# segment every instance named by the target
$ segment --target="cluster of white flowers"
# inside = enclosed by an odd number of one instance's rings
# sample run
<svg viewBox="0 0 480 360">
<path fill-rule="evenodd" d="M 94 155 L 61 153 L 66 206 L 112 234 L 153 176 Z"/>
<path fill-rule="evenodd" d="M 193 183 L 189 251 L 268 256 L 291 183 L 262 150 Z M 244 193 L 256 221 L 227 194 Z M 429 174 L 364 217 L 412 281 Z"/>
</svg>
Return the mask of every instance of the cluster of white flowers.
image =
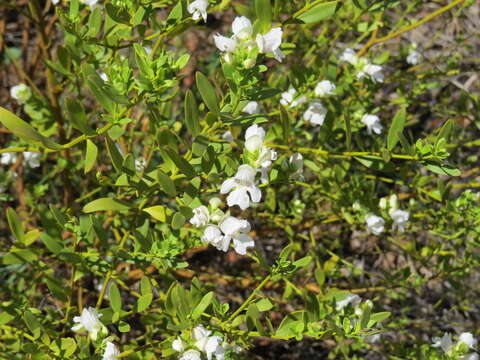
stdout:
<svg viewBox="0 0 480 360">
<path fill-rule="evenodd" d="M 186 350 L 187 346 L 184 341 L 180 338 L 175 339 L 172 343 L 172 347 L 175 351 L 182 353 L 179 360 L 200 360 L 202 352 L 206 355 L 207 359 L 210 360 L 214 358 L 218 360 L 223 360 L 225 357 L 225 352 L 229 349 L 236 349 L 234 347 L 224 341 L 220 336 L 212 335 L 211 331 L 204 328 L 202 324 L 193 329 L 192 333 L 195 349 L 190 349 Z"/>
<path fill-rule="evenodd" d="M 357 72 L 356 75 L 358 79 L 369 77 L 373 82 L 382 83 L 384 82 L 383 66 L 379 65 L 373 64 L 368 61 L 368 59 L 362 57 L 358 57 L 356 53 L 351 48 L 347 48 L 340 57 L 341 61 L 349 63 L 355 67 Z"/>
<path fill-rule="evenodd" d="M 98 313 L 96 309 L 92 307 L 88 307 L 83 309 L 81 316 L 75 316 L 73 319 L 74 322 L 79 324 L 73 326 L 71 329 L 74 331 L 87 331 L 90 338 L 94 341 L 96 341 L 99 334 L 103 336 L 108 336 L 108 331 L 107 329 L 100 320 L 101 314 Z M 102 360 L 117 360 L 120 353 L 116 346 L 110 341 L 106 340 L 104 343 L 105 347 L 105 351 L 103 355 Z"/>
<path fill-rule="evenodd" d="M 387 210 L 392 220 L 392 230 L 397 230 L 403 233 L 409 220 L 410 216 L 409 212 L 398 208 L 398 197 L 395 195 L 393 195 L 388 198 L 382 198 L 379 203 L 379 207 L 383 210 Z M 377 235 L 381 234 L 385 229 L 385 221 L 382 217 L 372 214 L 367 214 L 365 217 L 367 227 L 367 231 L 372 234 Z"/>
<path fill-rule="evenodd" d="M 239 58 L 243 60 L 243 64 L 246 68 L 250 68 L 254 66 L 256 62 L 256 57 L 258 53 L 265 54 L 273 54 L 276 59 L 281 62 L 285 56 L 282 52 L 280 48 L 282 41 L 282 29 L 278 27 L 272 29 L 265 34 L 257 34 L 254 38 L 254 31 L 252 23 L 247 17 L 243 16 L 235 18 L 232 24 L 232 29 L 233 35 L 228 37 L 218 34 L 214 35 L 214 41 L 216 46 L 220 51 L 225 53 L 224 59 L 228 62 L 233 62 L 232 54 L 238 51 Z"/>
<path fill-rule="evenodd" d="M 209 5 L 209 4 L 208 0 L 198 0 L 194 1 L 188 5 L 187 10 L 192 16 L 193 20 L 198 20 L 202 17 L 205 22 L 207 21 L 207 9 Z"/>
<path fill-rule="evenodd" d="M 16 100 L 21 104 L 23 104 L 31 98 L 32 94 L 32 92 L 30 88 L 26 85 L 22 83 L 12 87 L 10 90 L 10 94 L 12 98 Z"/>
<path fill-rule="evenodd" d="M 29 167 L 32 168 L 36 168 L 40 167 L 40 153 L 26 151 L 28 152 L 23 152 L 24 159 L 24 163 Z M 3 165 L 10 165 L 16 162 L 17 158 L 17 154 L 13 152 L 5 152 L 7 153 L 2 153 L 0 157 L 0 164 Z"/>
<path fill-rule="evenodd" d="M 466 332 L 461 333 L 459 336 L 456 344 L 453 343 L 451 334 L 447 332 L 441 338 L 437 337 L 432 338 L 434 342 L 432 345 L 433 347 L 437 347 L 442 349 L 445 354 L 450 355 L 455 352 L 460 352 L 464 353 L 469 350 L 475 350 L 478 341 L 474 338 L 472 333 Z M 472 352 L 464 355 L 459 358 L 461 360 L 478 360 L 479 356 L 476 352 Z"/>
</svg>

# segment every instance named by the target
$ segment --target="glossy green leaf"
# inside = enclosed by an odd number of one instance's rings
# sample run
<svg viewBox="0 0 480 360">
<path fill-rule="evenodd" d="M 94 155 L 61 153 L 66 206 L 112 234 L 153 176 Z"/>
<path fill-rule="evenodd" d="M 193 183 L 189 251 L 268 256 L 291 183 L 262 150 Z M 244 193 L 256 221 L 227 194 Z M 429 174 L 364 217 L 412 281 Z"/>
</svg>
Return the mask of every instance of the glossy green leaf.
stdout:
<svg viewBox="0 0 480 360">
<path fill-rule="evenodd" d="M 425 166 L 428 170 L 437 174 L 451 176 L 460 176 L 462 172 L 458 169 L 450 165 L 446 164 L 440 164 L 432 162 L 427 162 L 426 161 Z"/>
<path fill-rule="evenodd" d="M 171 224 L 173 229 L 176 230 L 182 228 L 186 221 L 186 219 L 184 215 L 179 212 L 175 213 L 172 219 L 172 223 Z"/>
<path fill-rule="evenodd" d="M 95 133 L 94 131 L 88 127 L 87 121 L 87 117 L 84 108 L 81 103 L 71 98 L 67 98 L 66 102 L 66 106 L 68 115 L 68 119 L 76 129 L 80 131 L 84 134 L 90 135 Z"/>
<path fill-rule="evenodd" d="M 20 242 L 20 243 L 24 243 L 25 241 L 25 234 L 24 232 L 22 223 L 20 219 L 16 213 L 12 208 L 7 208 L 6 213 L 7 219 L 10 229 L 16 240 Z"/>
<path fill-rule="evenodd" d="M 32 334 L 33 334 L 34 338 L 38 338 L 41 334 L 41 325 L 34 315 L 29 311 L 25 311 L 23 318 L 25 322 L 25 323 Z"/>
<path fill-rule="evenodd" d="M 115 143 L 111 140 L 109 136 L 106 136 L 105 139 L 108 152 L 109 155 L 113 165 L 116 170 L 120 172 L 122 169 L 122 165 L 124 161 L 124 159 L 117 147 Z"/>
<path fill-rule="evenodd" d="M 196 84 L 202 98 L 209 110 L 217 115 L 219 115 L 220 112 L 218 99 L 216 94 L 215 89 L 204 74 L 200 72 L 196 72 Z"/>
<path fill-rule="evenodd" d="M 144 208 L 143 211 L 147 213 L 155 219 L 163 223 L 167 221 L 166 209 L 164 206 L 158 205 L 156 206 L 151 207 L 147 208 Z"/>
<path fill-rule="evenodd" d="M 204 312 L 210 305 L 215 297 L 215 293 L 212 291 L 203 296 L 203 297 L 198 304 L 197 304 L 192 312 L 192 319 L 195 320 L 199 319 Z"/>
<path fill-rule="evenodd" d="M 131 209 L 132 205 L 124 201 L 119 200 L 111 198 L 102 198 L 91 201 L 83 207 L 83 211 L 86 213 L 101 211 L 125 211 Z"/>
<path fill-rule="evenodd" d="M 184 106 L 185 110 L 185 123 L 187 128 L 190 133 L 194 136 L 198 135 L 201 131 L 199 120 L 198 107 L 197 103 L 193 94 L 190 90 L 187 90 L 185 97 L 185 101 Z"/>
<path fill-rule="evenodd" d="M 398 111 L 394 117 L 390 128 L 388 133 L 387 140 L 387 149 L 392 151 L 400 139 L 399 134 L 402 133 L 405 126 L 406 120 L 406 108 L 404 107 Z"/>
<path fill-rule="evenodd" d="M 86 142 L 86 151 L 84 168 L 84 172 L 85 174 L 89 172 L 93 167 L 96 161 L 98 153 L 98 149 L 97 147 L 91 140 L 87 139 Z"/>
<path fill-rule="evenodd" d="M 159 169 L 157 171 L 157 176 L 159 184 L 162 190 L 167 194 L 173 197 L 176 196 L 177 190 L 176 192 L 176 187 L 172 179 L 164 172 Z"/>
<path fill-rule="evenodd" d="M 110 282 L 109 292 L 109 296 L 110 304 L 114 312 L 120 313 L 122 309 L 122 301 L 120 292 L 117 285 L 114 281 Z"/>
<path fill-rule="evenodd" d="M 33 145 L 44 147 L 49 149 L 58 150 L 62 149 L 62 145 L 56 143 L 45 137 L 38 132 L 32 127 L 14 114 L 2 107 L 0 107 L 0 122 L 15 135 L 21 138 L 30 144 Z"/>
<path fill-rule="evenodd" d="M 302 22 L 306 24 L 318 22 L 327 19 L 331 17 L 335 14 L 338 9 L 339 5 L 339 1 L 329 1 L 327 2 L 320 3 L 311 8 L 297 16 L 297 19 L 301 20 Z"/>
</svg>

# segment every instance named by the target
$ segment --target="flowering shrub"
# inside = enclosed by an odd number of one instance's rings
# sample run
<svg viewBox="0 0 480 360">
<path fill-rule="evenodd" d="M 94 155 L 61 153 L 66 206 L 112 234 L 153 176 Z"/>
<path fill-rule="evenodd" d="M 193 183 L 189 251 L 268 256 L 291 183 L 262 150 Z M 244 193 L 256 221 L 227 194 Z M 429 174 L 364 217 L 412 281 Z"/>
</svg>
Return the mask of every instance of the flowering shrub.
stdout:
<svg viewBox="0 0 480 360">
<path fill-rule="evenodd" d="M 477 43 L 471 41 L 472 16 L 480 7 L 475 1 L 456 0 L 449 3 L 387 0 L 237 0 L 56 0 L 21 2 L 3 0 L 0 8 L 6 15 L 0 27 L 10 29 L 1 38 L 5 104 L 1 107 L 0 198 L 2 205 L 2 242 L 0 348 L 6 359 L 172 359 L 191 360 L 272 358 L 431 359 L 477 359 L 477 305 L 480 228 L 478 169 L 479 90 L 469 62 Z M 450 22 L 456 26 L 450 45 L 438 53 L 428 31 L 441 34 Z"/>
</svg>

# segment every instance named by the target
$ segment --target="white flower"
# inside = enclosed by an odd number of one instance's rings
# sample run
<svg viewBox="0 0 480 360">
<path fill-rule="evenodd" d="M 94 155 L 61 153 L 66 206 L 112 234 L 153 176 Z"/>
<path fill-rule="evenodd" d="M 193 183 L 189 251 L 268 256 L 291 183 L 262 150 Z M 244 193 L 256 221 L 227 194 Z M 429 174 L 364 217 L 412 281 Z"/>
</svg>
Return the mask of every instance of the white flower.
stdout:
<svg viewBox="0 0 480 360">
<path fill-rule="evenodd" d="M 209 337 L 205 345 L 204 351 L 205 351 L 208 360 L 212 360 L 212 355 L 216 355 L 215 356 L 217 360 L 223 359 L 225 350 L 223 346 L 222 347 L 223 340 L 221 337 L 217 336 L 213 336 Z"/>
<path fill-rule="evenodd" d="M 477 340 L 474 338 L 472 333 L 466 332 L 464 332 L 460 334 L 458 340 L 458 345 L 463 344 L 467 345 L 470 349 L 474 349 L 477 343 Z"/>
<path fill-rule="evenodd" d="M 308 108 L 305 112 L 303 116 L 304 120 L 308 121 L 312 124 L 321 126 L 324 123 L 326 115 L 328 111 L 323 105 L 323 104 L 317 101 L 315 101 L 310 104 Z"/>
<path fill-rule="evenodd" d="M 411 65 L 416 65 L 419 63 L 421 55 L 420 54 L 420 53 L 413 49 L 411 49 L 406 59 L 407 63 Z"/>
<path fill-rule="evenodd" d="M 207 11 L 206 11 L 209 5 L 208 0 L 196 0 L 189 4 L 187 8 L 188 12 L 193 15 L 192 16 L 193 20 L 199 20 L 201 16 L 206 23 L 207 20 Z"/>
<path fill-rule="evenodd" d="M 80 0 L 80 2 L 88 6 L 92 7 L 96 5 L 97 5 L 98 1 L 99 0 Z"/>
<path fill-rule="evenodd" d="M 189 350 L 188 350 L 184 353 L 182 355 L 179 359 L 180 360 L 201 360 L 201 354 L 197 350 L 191 349 Z"/>
<path fill-rule="evenodd" d="M 0 157 L 0 164 L 4 165 L 8 165 L 12 164 L 16 162 L 17 157 L 16 153 L 12 152 L 5 152 L 7 153 L 2 153 Z"/>
<path fill-rule="evenodd" d="M 198 228 L 207 225 L 209 221 L 209 211 L 207 207 L 202 205 L 192 210 L 194 215 L 190 220 L 190 223 L 196 227 Z"/>
<path fill-rule="evenodd" d="M 31 97 L 32 93 L 30 88 L 26 85 L 22 83 L 11 87 L 10 92 L 11 97 L 18 101 L 19 103 L 23 103 L 25 102 Z"/>
<path fill-rule="evenodd" d="M 265 146 L 264 145 L 261 149 L 258 159 L 256 160 L 256 164 L 262 168 L 268 168 L 273 163 L 271 162 L 276 160 L 278 155 L 276 151 Z"/>
<path fill-rule="evenodd" d="M 237 253 L 241 255 L 245 255 L 248 247 L 254 247 L 254 240 L 247 234 L 251 228 L 249 222 L 245 220 L 240 220 L 230 216 L 224 219 L 220 225 L 220 228 L 225 235 L 224 238 L 224 243 L 227 244 L 227 249 L 231 239 L 233 239 L 234 248 Z"/>
<path fill-rule="evenodd" d="M 197 325 L 193 330 L 193 337 L 195 341 L 195 346 L 200 350 L 204 352 L 206 344 L 207 344 L 208 338 L 210 336 L 211 332 L 210 330 L 205 329 L 203 325 Z"/>
<path fill-rule="evenodd" d="M 260 150 L 262 148 L 265 136 L 265 132 L 264 129 L 256 124 L 254 124 L 249 127 L 246 131 L 245 136 L 245 146 L 247 150 L 253 153 Z"/>
<path fill-rule="evenodd" d="M 96 340 L 98 332 L 106 330 L 104 326 L 99 319 L 103 314 L 98 314 L 97 310 L 92 307 L 88 308 L 84 308 L 82 312 L 81 316 L 75 316 L 73 319 L 74 323 L 79 323 L 71 328 L 74 331 L 85 330 L 89 333 L 91 340 Z"/>
<path fill-rule="evenodd" d="M 379 135 L 380 134 L 382 133 L 383 127 L 380 122 L 379 116 L 370 114 L 367 114 L 362 117 L 361 122 L 365 124 L 367 127 L 367 131 L 371 136 L 372 132 L 373 132 Z"/>
<path fill-rule="evenodd" d="M 28 166 L 32 168 L 36 168 L 40 167 L 40 154 L 36 152 L 24 152 L 23 154 L 25 162 L 26 162 Z"/>
<path fill-rule="evenodd" d="M 304 163 L 302 154 L 298 153 L 295 153 L 291 155 L 288 161 L 291 168 L 293 172 L 297 174 L 300 173 L 300 175 L 303 171 L 303 169 Z"/>
<path fill-rule="evenodd" d="M 322 97 L 326 96 L 327 95 L 333 95 L 336 88 L 335 84 L 328 80 L 321 80 L 316 86 L 314 91 L 317 96 Z"/>
<path fill-rule="evenodd" d="M 185 344 L 184 343 L 180 338 L 176 338 L 172 343 L 172 349 L 178 352 L 183 352 L 185 348 Z"/>
<path fill-rule="evenodd" d="M 142 158 L 140 159 L 135 159 L 134 164 L 135 168 L 137 172 L 140 172 L 145 168 L 146 164 L 146 160 Z"/>
<path fill-rule="evenodd" d="M 383 83 L 384 81 L 383 67 L 379 65 L 369 64 L 368 64 L 364 66 L 362 71 L 371 77 L 371 78 L 374 82 Z"/>
<path fill-rule="evenodd" d="M 348 294 L 345 298 L 341 300 L 336 302 L 336 310 L 338 311 L 343 309 L 349 305 L 350 304 L 352 304 L 354 307 L 358 305 L 361 301 L 361 297 L 355 294 Z"/>
<path fill-rule="evenodd" d="M 106 348 L 102 358 L 102 360 L 116 360 L 118 359 L 118 355 L 120 355 L 120 352 L 115 345 L 111 342 L 107 342 L 106 344 Z"/>
<path fill-rule="evenodd" d="M 384 231 L 384 228 L 385 220 L 382 218 L 373 214 L 367 214 L 365 218 L 366 223 L 367 227 L 367 232 L 375 234 L 373 235 L 378 235 Z"/>
<path fill-rule="evenodd" d="M 281 51 L 280 47 L 282 40 L 282 28 L 275 28 L 270 30 L 267 34 L 262 35 L 258 34 L 256 38 L 256 42 L 260 53 L 273 53 L 277 61 L 281 62 L 285 56 Z"/>
<path fill-rule="evenodd" d="M 53 5 L 57 5 L 58 4 L 60 0 L 51 0 Z"/>
<path fill-rule="evenodd" d="M 214 225 L 210 225 L 205 228 L 205 229 L 203 234 L 201 238 L 202 242 L 208 243 L 211 244 L 221 251 L 224 247 L 223 236 L 218 226 Z M 227 250 L 228 248 L 228 243 L 227 245 Z"/>
<path fill-rule="evenodd" d="M 353 65 L 355 65 L 358 61 L 358 57 L 355 52 L 355 51 L 349 48 L 346 48 L 340 57 L 340 60 L 344 62 L 347 62 Z"/>
<path fill-rule="evenodd" d="M 103 71 L 99 73 L 99 77 L 105 82 L 109 81 L 109 79 L 108 75 L 104 72 Z"/>
<path fill-rule="evenodd" d="M 480 357 L 479 356 L 477 353 L 472 353 L 465 355 L 460 358 L 460 360 L 479 360 Z"/>
<path fill-rule="evenodd" d="M 239 167 L 235 176 L 232 178 L 225 180 L 222 185 L 220 191 L 223 194 L 230 193 L 227 198 L 227 203 L 229 207 L 237 205 L 243 210 L 247 209 L 250 205 L 250 201 L 257 204 L 261 199 L 261 191 L 255 185 L 255 177 L 257 170 L 248 165 L 244 164 Z"/>
<path fill-rule="evenodd" d="M 232 135 L 231 131 L 227 131 L 223 134 L 222 135 L 222 139 L 228 141 L 234 141 L 234 139 Z"/>
<path fill-rule="evenodd" d="M 235 39 L 226 37 L 219 34 L 215 34 L 217 35 L 214 35 L 214 41 L 216 46 L 220 51 L 225 52 L 234 52 L 237 46 L 237 40 Z"/>
<path fill-rule="evenodd" d="M 260 105 L 258 102 L 254 101 L 251 101 L 247 103 L 247 104 L 242 110 L 242 111 L 251 115 L 260 113 L 261 109 Z"/>
<path fill-rule="evenodd" d="M 393 230 L 398 229 L 398 231 L 403 232 L 405 231 L 405 227 L 409 219 L 409 212 L 403 210 L 397 209 L 393 210 L 392 209 L 389 213 L 393 221 L 393 225 L 392 226 Z"/>
<path fill-rule="evenodd" d="M 306 96 L 296 97 L 296 93 L 297 93 L 296 89 L 292 88 L 287 91 L 282 93 L 281 96 L 280 103 L 285 106 L 294 107 L 295 107 L 306 102 L 307 100 Z"/>
<path fill-rule="evenodd" d="M 434 347 L 440 347 L 444 352 L 445 353 L 449 353 L 451 349 L 453 344 L 451 334 L 446 332 L 442 338 L 436 337 L 433 338 L 434 343 L 431 345 Z"/>
<path fill-rule="evenodd" d="M 253 27 L 251 22 L 248 18 L 244 16 L 240 16 L 235 18 L 232 24 L 233 37 L 241 40 L 245 40 L 251 37 L 253 32 Z"/>
</svg>

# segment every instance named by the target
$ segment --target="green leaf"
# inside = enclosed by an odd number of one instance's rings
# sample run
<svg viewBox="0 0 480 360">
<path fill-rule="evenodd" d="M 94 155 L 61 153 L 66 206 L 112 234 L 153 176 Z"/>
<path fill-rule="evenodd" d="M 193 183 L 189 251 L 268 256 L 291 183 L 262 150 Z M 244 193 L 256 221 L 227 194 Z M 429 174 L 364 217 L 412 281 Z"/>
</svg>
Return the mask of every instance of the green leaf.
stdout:
<svg viewBox="0 0 480 360">
<path fill-rule="evenodd" d="M 212 291 L 204 295 L 200 301 L 193 310 L 192 313 L 192 320 L 196 320 L 201 317 L 205 310 L 209 307 L 213 300 L 216 294 Z"/>
<path fill-rule="evenodd" d="M 100 29 L 102 21 L 102 17 L 101 8 L 99 7 L 95 7 L 91 12 L 89 16 L 88 25 L 88 29 L 87 36 L 92 37 L 96 37 L 100 31 Z"/>
<path fill-rule="evenodd" d="M 114 167 L 117 171 L 121 172 L 122 168 L 122 165 L 124 161 L 123 157 L 113 141 L 108 137 L 110 136 L 106 136 L 105 139 L 108 152 L 111 159 Z"/>
<path fill-rule="evenodd" d="M 144 276 L 145 277 L 142 277 L 140 286 L 141 294 L 144 295 L 152 294 L 152 290 L 150 281 L 149 281 L 148 277 Z"/>
<path fill-rule="evenodd" d="M 85 174 L 89 172 L 93 167 L 96 161 L 96 160 L 98 153 L 98 149 L 97 147 L 91 140 L 87 139 L 86 142 L 86 151 L 84 168 L 84 172 Z"/>
<path fill-rule="evenodd" d="M 272 309 L 273 307 L 273 305 L 271 301 L 267 298 L 264 298 L 255 303 L 259 311 L 262 312 L 268 311 Z"/>
<path fill-rule="evenodd" d="M 46 233 L 42 233 L 40 237 L 40 238 L 49 251 L 50 251 L 55 254 L 57 254 L 61 252 L 64 248 L 63 243 L 60 241 L 51 237 L 47 234 Z"/>
<path fill-rule="evenodd" d="M 202 98 L 205 103 L 209 109 L 211 111 L 217 115 L 219 115 L 220 112 L 218 100 L 214 88 L 204 74 L 200 72 L 196 72 L 196 84 Z"/>
<path fill-rule="evenodd" d="M 39 337 L 41 334 L 41 326 L 37 319 L 36 318 L 31 312 L 27 310 L 24 314 L 23 318 L 25 323 L 30 331 L 33 335 L 35 339 Z"/>
<path fill-rule="evenodd" d="M 167 219 L 166 214 L 166 208 L 163 206 L 159 205 L 157 206 L 150 207 L 148 208 L 144 208 L 143 211 L 147 213 L 155 219 L 163 223 L 165 223 Z"/>
<path fill-rule="evenodd" d="M 147 294 L 140 297 L 139 297 L 136 303 L 136 310 L 137 312 L 141 312 L 147 309 L 150 305 L 153 299 L 153 294 Z"/>
<path fill-rule="evenodd" d="M 425 162 L 425 166 L 428 170 L 437 174 L 451 176 L 460 176 L 462 172 L 458 169 L 450 165 L 446 164 L 440 164 L 432 162 Z"/>
<path fill-rule="evenodd" d="M 25 235 L 21 221 L 15 211 L 11 208 L 7 208 L 6 214 L 8 223 L 11 231 L 14 236 L 19 243 L 24 243 L 25 241 Z"/>
<path fill-rule="evenodd" d="M 0 122 L 15 135 L 21 138 L 29 143 L 29 144 L 43 147 L 54 150 L 59 150 L 63 148 L 62 145 L 56 143 L 45 137 L 39 133 L 32 127 L 14 114 L 2 107 L 0 107 Z"/>
<path fill-rule="evenodd" d="M 269 30 L 272 24 L 272 15 L 271 0 L 255 0 L 255 9 L 257 18 L 259 22 L 258 29 L 260 33 L 264 33 Z"/>
<path fill-rule="evenodd" d="M 450 135 L 454 127 L 454 121 L 451 119 L 449 119 L 443 124 L 437 136 L 436 137 L 436 142 L 437 142 L 441 139 L 445 139 L 448 143 Z"/>
<path fill-rule="evenodd" d="M 282 127 L 283 140 L 287 143 L 289 143 L 290 132 L 291 130 L 291 125 L 290 118 L 288 114 L 283 106 L 280 106 L 280 119 L 281 129 Z"/>
<path fill-rule="evenodd" d="M 399 134 L 402 133 L 405 126 L 406 120 L 406 108 L 404 107 L 398 111 L 394 117 L 390 128 L 388 133 L 387 140 L 387 149 L 392 151 L 400 139 Z"/>
<path fill-rule="evenodd" d="M 346 142 L 347 150 L 349 151 L 351 150 L 351 146 L 352 132 L 350 118 L 348 114 L 345 114 L 344 117 L 345 124 L 346 138 Z"/>
<path fill-rule="evenodd" d="M 12 250 L 8 253 L 4 255 L 3 254 L 2 261 L 4 265 L 19 264 L 28 263 L 32 263 L 37 260 L 38 256 L 36 253 L 28 249 L 22 249 L 18 250 Z"/>
<path fill-rule="evenodd" d="M 157 171 L 157 176 L 159 184 L 162 190 L 167 194 L 173 197 L 175 197 L 177 192 L 176 189 L 175 185 L 172 179 L 165 173 L 159 169 Z"/>
<path fill-rule="evenodd" d="M 111 198 L 100 198 L 90 202 L 83 207 L 83 211 L 86 213 L 101 211 L 125 211 L 131 209 L 132 205 L 124 201 L 119 200 Z"/>
<path fill-rule="evenodd" d="M 328 2 L 320 3 L 297 16 L 296 18 L 300 20 L 304 23 L 307 24 L 316 22 L 327 19 L 333 16 L 336 12 L 340 6 L 339 1 L 330 1 Z"/>
<path fill-rule="evenodd" d="M 66 102 L 66 106 L 68 115 L 68 119 L 76 129 L 80 131 L 84 134 L 90 135 L 95 133 L 92 129 L 88 127 L 87 118 L 84 107 L 77 101 L 75 99 L 67 98 Z"/>
<path fill-rule="evenodd" d="M 178 154 L 178 151 L 167 147 L 162 150 L 161 151 L 162 156 L 163 156 L 171 160 L 181 172 L 185 175 L 190 179 L 195 177 L 196 176 L 196 172 L 192 165 L 186 161 L 183 157 Z"/>
<path fill-rule="evenodd" d="M 367 326 L 370 327 L 371 327 L 378 323 L 383 321 L 389 317 L 390 317 L 391 313 L 389 312 L 378 312 L 380 313 L 375 313 L 370 316 L 370 319 Z"/>
<path fill-rule="evenodd" d="M 178 212 L 176 213 L 175 213 L 172 219 L 172 223 L 171 224 L 173 229 L 176 230 L 180 229 L 185 224 L 186 220 L 185 216 L 182 213 Z"/>
<path fill-rule="evenodd" d="M 185 120 L 186 126 L 189 132 L 194 136 L 198 135 L 201 131 L 201 129 L 199 121 L 198 106 L 196 102 L 195 98 L 193 94 L 190 90 L 187 90 L 185 98 L 185 104 L 184 102 L 185 112 Z"/>
<path fill-rule="evenodd" d="M 122 304 L 121 295 L 117 285 L 114 281 L 110 282 L 109 294 L 109 298 L 111 306 L 114 312 L 119 313 L 120 313 L 122 308 Z"/>
</svg>

